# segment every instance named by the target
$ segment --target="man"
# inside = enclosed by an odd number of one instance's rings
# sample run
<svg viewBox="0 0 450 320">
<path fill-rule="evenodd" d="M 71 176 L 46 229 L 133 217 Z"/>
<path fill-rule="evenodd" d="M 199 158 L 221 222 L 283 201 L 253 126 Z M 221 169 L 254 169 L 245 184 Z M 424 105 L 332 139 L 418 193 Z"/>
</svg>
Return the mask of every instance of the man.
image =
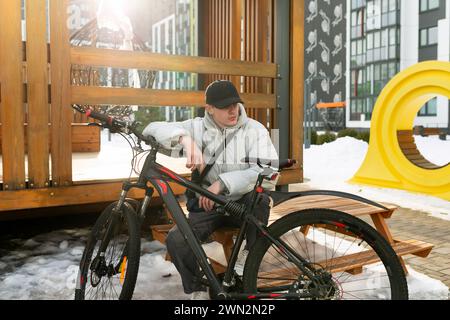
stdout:
<svg viewBox="0 0 450 320">
<path fill-rule="evenodd" d="M 259 173 L 262 171 L 258 166 L 240 162 L 246 157 L 278 160 L 278 156 L 266 128 L 258 122 L 248 118 L 241 99 L 235 86 L 229 81 L 222 80 L 213 82 L 206 90 L 206 108 L 205 117 L 176 123 L 170 123 L 160 122 L 152 123 L 144 130 L 143 135 L 151 135 L 161 144 L 167 148 L 174 148 L 180 144 L 184 150 L 187 158 L 186 167 L 192 170 L 198 169 L 200 173 L 215 155 L 216 161 L 205 177 L 202 186 L 215 194 L 222 194 L 240 203 L 245 203 L 254 187 Z M 185 293 L 192 294 L 192 299 L 207 299 L 206 289 L 202 285 L 200 281 L 202 276 L 197 261 L 176 225 L 169 233 L 166 242 L 167 248 L 172 260 L 181 276 Z M 189 222 L 200 241 L 206 241 L 213 232 L 220 228 L 230 226 L 239 227 L 241 223 L 214 211 L 214 202 L 206 198 L 197 195 L 192 206 L 192 200 L 188 202 Z M 246 246 L 241 252 L 236 265 L 236 272 L 242 276 L 243 265 L 249 250 L 257 239 L 256 228 L 249 228 L 246 238 Z M 267 194 L 263 193 L 261 200 L 255 208 L 254 215 L 263 222 L 267 223 L 270 210 L 269 204 L 270 200 Z M 273 189 L 277 181 L 269 182 L 265 181 L 263 185 L 264 189 Z"/>
</svg>

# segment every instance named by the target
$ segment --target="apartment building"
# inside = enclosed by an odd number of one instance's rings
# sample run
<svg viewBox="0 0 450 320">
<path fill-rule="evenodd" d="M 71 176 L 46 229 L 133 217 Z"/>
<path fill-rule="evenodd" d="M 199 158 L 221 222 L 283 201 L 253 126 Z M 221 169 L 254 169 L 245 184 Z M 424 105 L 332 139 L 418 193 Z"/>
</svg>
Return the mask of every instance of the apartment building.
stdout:
<svg viewBox="0 0 450 320">
<path fill-rule="evenodd" d="M 433 60 L 449 61 L 450 49 L 450 0 L 347 0 L 347 37 L 349 41 L 349 47 L 347 51 L 347 93 L 346 126 L 353 128 L 370 128 L 370 121 L 376 100 L 382 89 L 395 74 L 418 62 Z M 436 97 L 428 102 L 420 111 L 415 121 L 415 125 L 422 125 L 426 127 L 449 127 L 449 99 L 445 97 Z"/>
</svg>

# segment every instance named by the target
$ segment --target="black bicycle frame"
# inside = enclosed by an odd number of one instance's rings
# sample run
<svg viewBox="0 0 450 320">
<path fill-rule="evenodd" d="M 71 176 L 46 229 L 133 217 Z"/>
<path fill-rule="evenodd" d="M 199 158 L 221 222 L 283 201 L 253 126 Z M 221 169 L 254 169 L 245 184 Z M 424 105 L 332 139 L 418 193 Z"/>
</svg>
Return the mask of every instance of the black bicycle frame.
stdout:
<svg viewBox="0 0 450 320">
<path fill-rule="evenodd" d="M 265 176 L 259 175 L 248 206 L 243 206 L 222 196 L 211 193 L 156 162 L 156 156 L 161 146 L 152 137 L 146 138 L 133 127 L 127 128 L 139 139 L 139 143 L 143 141 L 152 147 L 146 159 L 137 183 L 124 182 L 120 198 L 115 207 L 113 212 L 120 212 L 123 206 L 133 201 L 126 198 L 129 190 L 136 188 L 145 190 L 146 194 L 138 214 L 142 220 L 145 216 L 146 210 L 151 200 L 155 188 L 166 205 L 196 258 L 207 278 L 210 286 L 220 299 L 232 298 L 241 299 L 250 298 L 254 299 L 263 298 L 290 298 L 311 297 L 308 295 L 292 293 L 284 294 L 273 294 L 269 293 L 253 294 L 249 297 L 244 293 L 228 293 L 233 285 L 234 273 L 234 267 L 239 251 L 244 239 L 249 223 L 255 225 L 262 235 L 266 238 L 306 275 L 314 282 L 322 280 L 315 276 L 313 266 L 289 247 L 283 240 L 274 238 L 269 234 L 267 226 L 262 223 L 252 214 L 257 198 L 257 194 L 262 191 L 260 187 Z M 243 221 L 232 252 L 222 285 L 213 269 L 199 240 L 191 228 L 185 215 L 168 183 L 170 181 L 174 182 L 205 197 L 222 206 L 226 214 L 236 215 Z M 325 190 L 326 191 L 308 191 L 292 193 L 288 192 L 270 192 L 275 205 L 293 198 L 311 195 L 332 195 L 351 199 L 376 206 L 388 210 L 384 206 L 357 196 L 345 193 Z M 89 116 L 112 126 L 116 125 L 121 128 L 127 127 L 126 123 L 116 119 L 91 111 Z M 112 230 L 108 229 L 104 237 L 103 245 L 100 254 L 105 251 Z M 150 181 L 154 188 L 147 185 Z"/>
<path fill-rule="evenodd" d="M 229 289 L 234 285 L 233 281 L 234 275 L 233 271 L 238 254 L 248 228 L 249 224 L 256 226 L 261 235 L 265 237 L 307 276 L 314 282 L 319 279 L 314 275 L 314 267 L 306 260 L 295 252 L 283 240 L 273 238 L 268 231 L 268 227 L 251 214 L 256 202 L 259 188 L 264 178 L 259 176 L 248 205 L 244 207 L 241 218 L 242 222 L 223 280 L 221 284 L 198 238 L 192 229 L 169 184 L 170 181 L 193 191 L 211 200 L 226 209 L 228 204 L 234 202 L 222 196 L 214 194 L 195 184 L 156 162 L 157 150 L 152 149 L 147 157 L 137 183 L 124 183 L 122 194 L 117 206 L 118 210 L 126 201 L 126 195 L 131 188 L 138 188 L 146 190 L 146 195 L 140 209 L 139 215 L 143 217 L 150 202 L 154 189 L 146 185 L 150 181 L 163 200 L 179 229 L 184 236 L 196 259 L 208 280 L 210 286 L 219 298 L 226 299 L 232 298 L 241 299 L 250 298 L 244 293 L 229 293 Z M 257 294 L 251 293 L 251 299 L 272 298 L 307 298 L 311 295 L 293 293 L 281 294 L 261 293 Z M 303 193 L 294 193 L 298 196 L 308 195 L 308 191 Z"/>
<path fill-rule="evenodd" d="M 285 243 L 278 239 L 273 239 L 268 233 L 267 227 L 249 213 L 253 210 L 257 197 L 256 185 L 248 206 L 246 206 L 243 215 L 245 218 L 242 222 L 231 256 L 229 264 L 226 270 L 223 282 L 220 283 L 218 277 L 213 268 L 198 238 L 191 228 L 188 221 L 175 196 L 168 182 L 171 181 L 179 185 L 194 191 L 207 198 L 224 207 L 231 201 L 220 195 L 216 195 L 184 178 L 176 173 L 167 168 L 156 163 L 156 157 L 157 151 L 151 150 L 145 162 L 139 177 L 138 183 L 124 183 L 123 190 L 119 201 L 116 208 L 120 208 L 126 201 L 126 197 L 129 190 L 133 188 L 146 189 L 146 195 L 142 204 L 139 215 L 143 216 L 150 202 L 154 189 L 146 184 L 150 182 L 163 200 L 179 229 L 184 236 L 206 277 L 212 290 L 217 293 L 217 297 L 224 299 L 231 298 L 244 298 L 248 296 L 244 294 L 229 294 L 227 289 L 233 287 L 233 271 L 236 260 L 250 222 L 254 224 L 264 236 L 268 237 L 270 241 L 279 247 L 284 247 L 290 257 L 299 264 L 299 267 L 307 273 L 311 271 L 305 268 L 308 262 L 291 251 Z M 267 293 L 254 296 L 256 298 L 267 298 Z M 262 181 L 261 176 L 255 184 L 259 185 Z"/>
</svg>

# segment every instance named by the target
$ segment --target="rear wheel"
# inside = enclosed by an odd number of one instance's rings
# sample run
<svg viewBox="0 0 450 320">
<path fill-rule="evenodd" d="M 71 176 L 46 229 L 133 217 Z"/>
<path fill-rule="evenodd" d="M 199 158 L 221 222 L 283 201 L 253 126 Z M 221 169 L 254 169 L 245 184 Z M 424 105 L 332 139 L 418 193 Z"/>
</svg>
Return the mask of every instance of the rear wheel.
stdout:
<svg viewBox="0 0 450 320">
<path fill-rule="evenodd" d="M 75 294 L 75 300 L 114 300 L 118 299 L 123 300 L 131 299 L 135 286 L 138 272 L 140 255 L 140 236 L 136 213 L 129 204 L 125 204 L 120 212 L 113 212 L 117 203 L 113 203 L 105 209 L 94 225 L 83 254 L 80 266 Z M 105 253 L 99 252 L 105 233 L 110 229 L 110 235 L 107 240 Z"/>
<path fill-rule="evenodd" d="M 396 254 L 387 241 L 373 228 L 363 221 L 345 213 L 326 209 L 310 209 L 289 214 L 270 225 L 269 232 L 272 237 L 283 240 L 292 251 L 307 260 L 310 265 L 310 269 L 316 277 L 314 281 L 303 271 L 289 259 L 285 253 L 265 238 L 260 238 L 250 252 L 245 266 L 243 279 L 244 285 L 244 292 L 253 293 L 267 293 L 284 294 L 291 293 L 290 297 L 309 299 L 355 299 L 360 300 L 371 299 L 408 299 L 407 284 L 404 271 Z"/>
</svg>

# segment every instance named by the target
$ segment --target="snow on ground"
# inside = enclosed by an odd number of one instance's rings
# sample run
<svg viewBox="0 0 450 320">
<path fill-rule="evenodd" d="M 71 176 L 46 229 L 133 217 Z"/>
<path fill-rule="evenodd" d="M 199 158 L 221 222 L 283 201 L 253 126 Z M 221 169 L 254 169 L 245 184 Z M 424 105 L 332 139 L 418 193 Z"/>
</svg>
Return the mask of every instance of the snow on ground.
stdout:
<svg viewBox="0 0 450 320">
<path fill-rule="evenodd" d="M 395 204 L 401 207 L 425 212 L 442 219 L 450 220 L 450 202 L 436 197 L 400 190 L 374 187 L 352 184 L 345 182 L 352 178 L 364 161 L 368 148 L 368 143 L 349 137 L 339 139 L 334 142 L 318 146 L 314 145 L 309 149 L 304 149 L 304 174 L 307 182 L 302 185 L 315 189 L 322 189 L 337 190 L 356 194 L 370 199 L 376 201 Z M 445 142 L 435 137 L 429 137 L 427 138 L 416 136 L 416 144 L 423 155 L 429 160 L 438 165 L 443 165 L 450 162 L 450 135 Z"/>
<path fill-rule="evenodd" d="M 40 235 L 30 239 L 13 239 L 15 249 L 3 255 L 0 264 L 0 299 L 9 300 L 71 300 L 74 296 L 75 283 L 84 245 L 89 231 L 88 229 L 67 229 Z M 189 299 L 189 295 L 183 293 L 181 279 L 173 264 L 164 260 L 166 252 L 165 247 L 156 241 L 148 241 L 142 240 L 141 260 L 137 284 L 133 299 L 158 300 L 168 299 L 175 300 Z M 408 279 L 410 299 L 448 299 L 448 288 L 439 281 L 432 279 L 409 268 L 410 272 Z M 375 265 L 372 272 L 378 272 Z"/>
<path fill-rule="evenodd" d="M 11 240 L 17 248 L 5 254 L 1 249 L 0 278 L 0 299 L 11 300 L 70 300 L 74 298 L 75 284 L 78 271 L 78 267 L 89 231 L 89 228 L 88 229 L 61 230 L 37 236 L 31 239 L 17 239 Z M 185 299 L 189 297 L 183 293 L 180 277 L 172 263 L 164 261 L 165 247 L 158 242 L 143 241 L 142 245 L 140 269 L 135 295 L 136 299 Z M 170 273 L 171 277 L 163 277 Z"/>
</svg>

